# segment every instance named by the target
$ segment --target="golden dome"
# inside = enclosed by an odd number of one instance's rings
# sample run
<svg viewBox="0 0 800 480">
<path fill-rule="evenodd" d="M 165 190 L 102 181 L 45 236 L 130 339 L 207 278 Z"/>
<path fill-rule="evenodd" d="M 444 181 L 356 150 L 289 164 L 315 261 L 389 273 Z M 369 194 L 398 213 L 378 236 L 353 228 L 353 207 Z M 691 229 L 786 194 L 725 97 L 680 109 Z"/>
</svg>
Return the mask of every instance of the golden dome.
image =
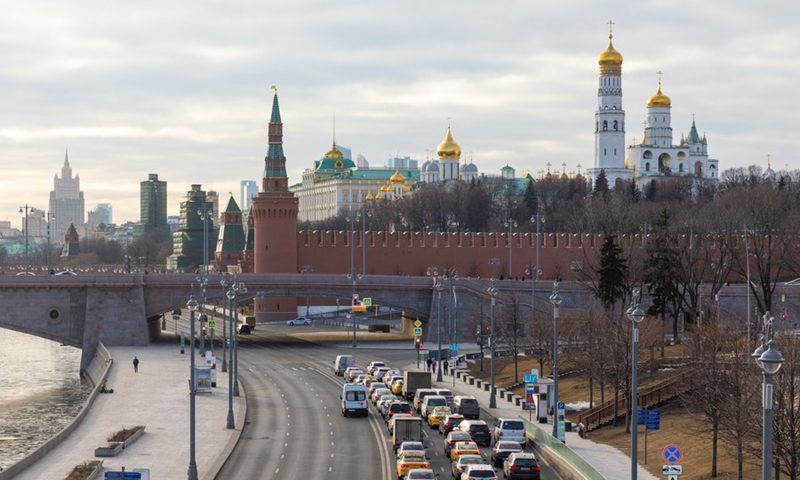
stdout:
<svg viewBox="0 0 800 480">
<path fill-rule="evenodd" d="M 382 192 L 391 192 L 393 191 L 391 187 L 390 188 L 388 184 L 385 185 L 380 188 L 381 193 Z"/>
<path fill-rule="evenodd" d="M 339 151 L 336 147 L 336 144 L 334 140 L 333 145 L 331 150 L 325 154 L 324 158 L 344 158 L 344 157 L 343 153 Z"/>
<path fill-rule="evenodd" d="M 404 186 L 403 189 L 403 193 L 409 193 L 411 189 L 410 186 Z"/>
<path fill-rule="evenodd" d="M 365 198 L 366 201 L 372 201 L 374 198 L 371 193 L 370 191 L 367 196 Z"/>
<path fill-rule="evenodd" d="M 563 171 L 559 178 L 561 180 L 568 180 L 569 178 L 566 172 L 567 171 Z"/>
<path fill-rule="evenodd" d="M 393 184 L 401 184 L 405 182 L 405 177 L 401 174 L 399 173 L 399 169 L 397 169 L 395 173 L 390 177 L 390 182 Z"/>
<path fill-rule="evenodd" d="M 383 200 L 383 196 L 379 193 L 378 193 L 375 198 L 376 201 L 381 201 Z"/>
<path fill-rule="evenodd" d="M 660 83 L 656 94 L 652 95 L 648 100 L 647 107 L 671 107 L 671 99 L 667 96 L 662 93 Z"/>
<path fill-rule="evenodd" d="M 613 35 L 609 34 L 609 41 L 607 49 L 600 54 L 598 58 L 598 64 L 601 66 L 615 66 L 620 67 L 623 62 L 623 57 L 620 52 L 616 51 L 613 46 L 612 41 L 612 36 Z"/>
<path fill-rule="evenodd" d="M 461 148 L 459 144 L 455 142 L 452 136 L 451 131 L 449 126 L 444 140 L 438 145 L 437 149 L 437 153 L 440 158 L 453 158 L 457 159 L 460 158 L 461 152 Z"/>
</svg>

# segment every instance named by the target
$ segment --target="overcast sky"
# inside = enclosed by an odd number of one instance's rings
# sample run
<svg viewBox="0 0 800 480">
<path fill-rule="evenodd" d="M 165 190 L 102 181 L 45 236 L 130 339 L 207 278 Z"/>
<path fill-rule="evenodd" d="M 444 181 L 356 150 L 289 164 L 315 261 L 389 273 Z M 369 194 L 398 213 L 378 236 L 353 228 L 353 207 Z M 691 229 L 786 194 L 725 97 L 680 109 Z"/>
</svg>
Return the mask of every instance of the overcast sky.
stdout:
<svg viewBox="0 0 800 480">
<path fill-rule="evenodd" d="M 557 170 L 566 161 L 568 172 L 593 165 L 594 115 L 597 106 L 598 56 L 607 46 L 608 20 L 614 20 L 614 46 L 624 55 L 623 88 L 628 144 L 641 138 L 647 98 L 657 90 L 657 71 L 663 71 L 663 92 L 672 98 L 672 125 L 676 144 L 696 114 L 698 131 L 707 134 L 710 157 L 720 159 L 720 169 L 757 164 L 764 166 L 770 153 L 774 169 L 798 169 L 800 91 L 800 4 L 776 0 L 638 1 L 634 2 L 417 0 L 399 2 L 298 0 L 288 1 L 50 1 L 28 0 L 8 6 L 0 18 L 0 157 L 4 172 L 0 177 L 0 216 L 19 228 L 23 203 L 46 210 L 54 175 L 60 171 L 67 148 L 73 172 L 79 174 L 88 212 L 99 203 L 112 203 L 115 223 L 139 219 L 139 183 L 152 172 L 168 182 L 169 214 L 174 216 L 192 183 L 220 192 L 224 206 L 229 191 L 236 193 L 241 179 L 261 180 L 267 147 L 266 132 L 272 100 L 271 84 L 278 87 L 290 184 L 300 181 L 300 173 L 330 149 L 336 113 L 336 141 L 381 167 L 389 156 L 411 156 L 422 161 L 443 140 L 450 117 L 455 141 L 483 172 L 495 173 L 506 164 L 535 174 L 551 162 Z"/>
</svg>

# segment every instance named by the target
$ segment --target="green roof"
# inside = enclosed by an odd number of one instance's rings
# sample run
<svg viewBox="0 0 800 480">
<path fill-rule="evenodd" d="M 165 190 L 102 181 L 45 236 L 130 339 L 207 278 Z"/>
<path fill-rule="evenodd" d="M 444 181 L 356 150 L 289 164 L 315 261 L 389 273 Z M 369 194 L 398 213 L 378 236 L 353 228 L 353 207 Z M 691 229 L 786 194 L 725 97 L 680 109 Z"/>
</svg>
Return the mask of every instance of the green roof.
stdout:
<svg viewBox="0 0 800 480">
<path fill-rule="evenodd" d="M 339 171 L 348 169 L 352 169 L 356 167 L 355 163 L 349 158 L 323 158 L 315 163 L 316 165 L 316 170 L 325 172 L 332 171 Z"/>
<path fill-rule="evenodd" d="M 241 213 L 241 210 L 236 202 L 233 197 L 234 196 L 231 196 L 225 211 L 223 212 L 228 213 Z"/>
</svg>

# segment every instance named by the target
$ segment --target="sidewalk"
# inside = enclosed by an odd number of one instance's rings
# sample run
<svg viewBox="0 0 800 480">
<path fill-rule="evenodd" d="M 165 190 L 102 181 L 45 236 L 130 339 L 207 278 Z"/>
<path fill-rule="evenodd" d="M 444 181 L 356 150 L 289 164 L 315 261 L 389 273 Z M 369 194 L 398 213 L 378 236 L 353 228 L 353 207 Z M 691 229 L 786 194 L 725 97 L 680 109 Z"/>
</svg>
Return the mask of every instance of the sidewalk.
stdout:
<svg viewBox="0 0 800 480">
<path fill-rule="evenodd" d="M 630 471 L 631 461 L 630 457 L 613 447 L 593 442 L 589 439 L 581 438 L 577 432 L 565 432 L 565 444 L 576 453 L 594 467 L 608 480 L 624 480 L 630 478 Z M 435 374 L 433 384 L 437 388 L 448 388 L 456 394 L 469 395 L 477 398 L 483 409 L 490 410 L 493 416 L 514 418 L 521 417 L 528 419 L 528 412 L 508 401 L 497 396 L 496 401 L 497 408 L 489 409 L 490 392 L 469 384 L 460 379 L 456 378 L 454 383 L 453 375 L 444 375 L 442 383 L 435 381 Z M 643 480 L 662 480 L 638 465 L 638 479 Z M 543 430 L 550 434 L 552 430 L 552 424 L 539 424 L 534 417 L 534 426 Z M 405 369 L 415 369 L 417 365 L 409 365 Z"/>
<path fill-rule="evenodd" d="M 135 468 L 148 468 L 153 479 L 186 478 L 189 462 L 189 393 L 190 361 L 188 344 L 182 356 L 177 345 L 155 345 L 144 347 L 109 347 L 113 360 L 106 387 L 115 389 L 113 394 L 99 394 L 82 423 L 64 442 L 18 476 L 18 480 L 34 480 L 46 478 L 65 478 L 75 466 L 91 460 L 100 460 L 94 456 L 95 448 L 107 445 L 106 439 L 121 429 L 141 425 L 147 426 L 144 435 L 117 456 L 103 459 L 103 471 L 131 471 Z M 240 435 L 246 409 L 244 391 L 240 388 L 241 397 L 233 397 L 233 407 L 236 429 L 227 430 L 228 396 L 228 374 L 217 371 L 217 386 L 211 394 L 198 394 L 196 398 L 196 463 L 200 479 L 213 479 Z M 134 373 L 132 361 L 135 355 L 140 361 L 138 373 Z M 218 359 L 221 369 L 221 353 Z"/>
</svg>

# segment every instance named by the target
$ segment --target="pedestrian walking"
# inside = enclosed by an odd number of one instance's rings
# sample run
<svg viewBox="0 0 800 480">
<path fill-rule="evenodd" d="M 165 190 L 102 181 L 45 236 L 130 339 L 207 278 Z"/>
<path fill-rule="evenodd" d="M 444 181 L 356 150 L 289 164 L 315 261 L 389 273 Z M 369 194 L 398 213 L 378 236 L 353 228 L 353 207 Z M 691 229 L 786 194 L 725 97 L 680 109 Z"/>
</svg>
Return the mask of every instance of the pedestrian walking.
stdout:
<svg viewBox="0 0 800 480">
<path fill-rule="evenodd" d="M 448 375 L 449 365 L 449 361 L 444 361 L 443 366 L 443 371 L 444 375 Z"/>
<path fill-rule="evenodd" d="M 432 360 L 432 372 L 436 374 L 437 362 L 436 360 Z"/>
<path fill-rule="evenodd" d="M 137 372 L 138 372 L 139 360 L 136 356 L 135 356 L 133 360 L 134 371 Z"/>
<path fill-rule="evenodd" d="M 426 360 L 427 368 L 430 372 L 432 369 L 432 360 L 433 359 L 429 358 Z"/>
</svg>

